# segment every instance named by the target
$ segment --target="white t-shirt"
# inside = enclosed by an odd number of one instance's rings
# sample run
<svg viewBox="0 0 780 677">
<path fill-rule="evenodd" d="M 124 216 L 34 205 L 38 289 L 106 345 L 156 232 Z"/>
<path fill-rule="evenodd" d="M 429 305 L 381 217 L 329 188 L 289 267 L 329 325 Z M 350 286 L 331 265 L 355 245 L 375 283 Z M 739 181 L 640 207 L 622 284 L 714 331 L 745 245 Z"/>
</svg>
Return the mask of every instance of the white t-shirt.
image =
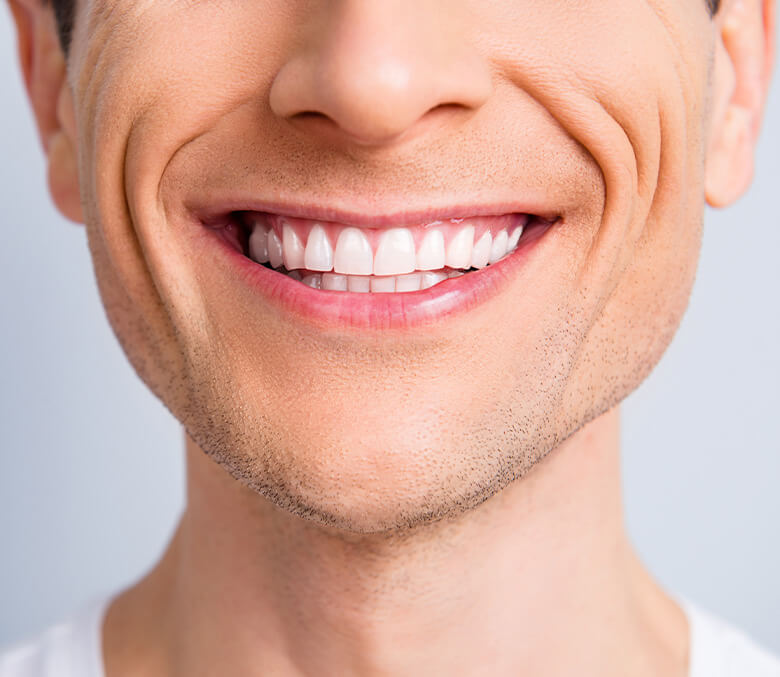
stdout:
<svg viewBox="0 0 780 677">
<path fill-rule="evenodd" d="M 0 677 L 105 677 L 101 646 L 103 617 L 111 597 L 103 597 L 92 602 L 69 620 L 51 628 L 32 641 L 17 645 L 0 653 Z M 688 616 L 691 632 L 689 677 L 780 677 L 780 660 L 761 648 L 741 631 L 684 598 L 677 598 L 678 602 Z"/>
</svg>

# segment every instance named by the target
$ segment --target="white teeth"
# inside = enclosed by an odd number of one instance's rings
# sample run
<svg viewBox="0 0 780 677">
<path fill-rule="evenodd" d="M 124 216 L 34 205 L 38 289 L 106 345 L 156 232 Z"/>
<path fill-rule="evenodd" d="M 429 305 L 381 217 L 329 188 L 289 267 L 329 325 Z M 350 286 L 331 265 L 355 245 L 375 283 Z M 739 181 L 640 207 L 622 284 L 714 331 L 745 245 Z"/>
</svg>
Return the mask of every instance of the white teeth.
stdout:
<svg viewBox="0 0 780 677">
<path fill-rule="evenodd" d="M 430 271 L 421 273 L 421 282 L 420 289 L 426 289 L 448 278 L 447 274 L 442 272 L 433 272 Z"/>
<path fill-rule="evenodd" d="M 270 265 L 274 268 L 277 268 L 282 265 L 283 259 L 283 250 L 282 243 L 278 236 L 274 230 L 270 230 L 268 234 L 267 243 L 268 252 Z"/>
<path fill-rule="evenodd" d="M 269 261 L 267 241 L 268 239 L 268 232 L 261 226 L 256 226 L 250 235 L 249 242 L 250 257 L 257 263 L 265 263 Z"/>
<path fill-rule="evenodd" d="M 508 239 L 507 248 L 508 252 L 509 251 L 513 250 L 516 246 L 523 232 L 523 226 L 517 226 L 512 232 Z"/>
<path fill-rule="evenodd" d="M 326 290 L 347 291 L 347 276 L 339 274 L 329 273 L 322 273 L 322 289 Z"/>
<path fill-rule="evenodd" d="M 421 285 L 421 273 L 412 273 L 399 276 L 396 278 L 395 289 L 396 292 L 406 292 L 419 290 Z"/>
<path fill-rule="evenodd" d="M 288 271 L 297 268 L 304 268 L 304 248 L 300 239 L 293 229 L 288 223 L 284 223 L 283 228 L 283 255 L 284 265 Z"/>
<path fill-rule="evenodd" d="M 330 273 L 315 273 L 301 278 L 300 272 L 294 271 L 288 275 L 308 286 L 317 289 L 363 293 L 410 292 L 428 288 L 451 277 L 462 275 L 462 271 L 433 271 L 419 272 L 397 276 L 371 276 L 345 275 Z"/>
<path fill-rule="evenodd" d="M 364 234 L 358 228 L 345 228 L 339 235 L 335 249 L 334 264 L 333 268 L 336 273 L 359 275 L 371 275 L 373 271 L 373 253 L 370 245 Z"/>
<path fill-rule="evenodd" d="M 351 275 L 347 276 L 348 280 L 348 291 L 353 292 L 370 292 L 370 277 L 368 276 Z"/>
<path fill-rule="evenodd" d="M 305 276 L 302 280 L 303 284 L 305 284 L 313 288 L 318 289 L 322 288 L 322 274 L 313 274 Z"/>
<path fill-rule="evenodd" d="M 474 246 L 472 256 L 471 267 L 481 269 L 488 265 L 492 244 L 492 236 L 490 231 L 486 231 Z"/>
<path fill-rule="evenodd" d="M 396 278 L 392 275 L 387 277 L 372 277 L 370 280 L 370 284 L 371 292 L 395 292 L 395 284 Z"/>
<path fill-rule="evenodd" d="M 443 234 L 438 230 L 430 230 L 424 237 L 417 251 L 416 258 L 416 268 L 421 271 L 436 270 L 443 268 L 445 264 L 445 246 Z"/>
<path fill-rule="evenodd" d="M 494 239 L 492 244 L 489 262 L 491 264 L 495 263 L 505 255 L 507 251 L 508 238 L 506 230 L 502 230 Z"/>
<path fill-rule="evenodd" d="M 302 277 L 301 273 L 297 270 L 288 273 L 288 276 L 297 281 L 302 281 Z"/>
<path fill-rule="evenodd" d="M 392 228 L 382 234 L 374 259 L 373 275 L 398 275 L 415 271 L 415 246 L 411 232 L 406 228 Z"/>
<path fill-rule="evenodd" d="M 309 270 L 318 271 L 330 271 L 333 267 L 333 249 L 324 229 L 321 225 L 315 224 L 311 230 L 308 238 L 304 254 L 304 267 Z"/>
<path fill-rule="evenodd" d="M 471 265 L 473 246 L 474 230 L 474 226 L 464 226 L 450 242 L 446 252 L 446 266 L 453 268 L 469 268 Z"/>
<path fill-rule="evenodd" d="M 475 228 L 469 224 L 459 229 L 447 244 L 440 229 L 427 230 L 416 252 L 412 232 L 407 228 L 392 228 L 381 231 L 375 255 L 365 233 L 354 227 L 342 228 L 334 249 L 323 225 L 318 223 L 311 228 L 305 246 L 290 223 L 282 220 L 282 238 L 273 229 L 267 230 L 258 222 L 252 230 L 248 244 L 250 258 L 258 263 L 269 263 L 272 268 L 285 267 L 291 277 L 317 289 L 360 292 L 405 292 L 428 288 L 448 278 L 457 277 L 470 268 L 481 269 L 500 260 L 516 248 L 523 233 L 523 225 L 514 226 L 510 235 L 503 229 L 494 237 L 488 229 L 474 242 Z M 325 274 L 310 274 L 318 270 Z"/>
</svg>

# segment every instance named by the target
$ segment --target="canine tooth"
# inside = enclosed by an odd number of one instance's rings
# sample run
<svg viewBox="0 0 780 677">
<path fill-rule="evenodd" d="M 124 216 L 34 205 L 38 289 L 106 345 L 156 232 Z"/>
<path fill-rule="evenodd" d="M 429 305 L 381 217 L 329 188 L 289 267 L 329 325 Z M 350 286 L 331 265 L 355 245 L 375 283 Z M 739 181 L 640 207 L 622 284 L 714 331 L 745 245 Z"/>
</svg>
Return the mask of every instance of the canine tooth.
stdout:
<svg viewBox="0 0 780 677">
<path fill-rule="evenodd" d="M 278 236 L 274 230 L 270 230 L 268 234 L 267 245 L 270 265 L 274 268 L 277 268 L 282 265 L 283 259 L 283 250 L 282 243 Z"/>
<path fill-rule="evenodd" d="M 452 270 L 448 272 L 447 277 L 449 278 L 453 278 L 458 277 L 464 275 L 464 272 L 460 270 Z"/>
<path fill-rule="evenodd" d="M 249 242 L 250 257 L 257 263 L 265 263 L 269 261 L 267 241 L 268 239 L 268 233 L 266 229 L 261 226 L 256 226 L 250 235 Z"/>
<path fill-rule="evenodd" d="M 443 268 L 445 264 L 445 246 L 443 234 L 438 230 L 431 230 L 424 236 L 416 255 L 416 269 L 422 271 L 435 270 Z"/>
<path fill-rule="evenodd" d="M 348 291 L 353 292 L 370 292 L 370 276 L 350 275 L 347 278 Z"/>
<path fill-rule="evenodd" d="M 374 260 L 374 275 L 397 275 L 409 273 L 415 270 L 415 246 L 411 232 L 406 228 L 393 228 L 384 232 L 381 236 Z"/>
<path fill-rule="evenodd" d="M 464 226 L 450 242 L 446 251 L 446 266 L 453 268 L 468 268 L 471 266 L 473 246 L 474 230 L 474 226 Z"/>
<path fill-rule="evenodd" d="M 322 289 L 327 290 L 347 291 L 347 276 L 333 273 L 322 273 Z"/>
<path fill-rule="evenodd" d="M 322 274 L 312 274 L 305 276 L 302 280 L 303 284 L 305 284 L 313 288 L 317 289 L 321 289 L 322 285 Z"/>
<path fill-rule="evenodd" d="M 333 267 L 333 249 L 323 227 L 319 224 L 315 224 L 312 228 L 309 234 L 304 254 L 304 267 L 309 270 L 320 271 L 330 271 Z"/>
<path fill-rule="evenodd" d="M 373 271 L 373 253 L 367 238 L 358 228 L 349 227 L 342 230 L 338 237 L 334 258 L 334 271 L 338 273 L 360 275 L 371 275 Z"/>
<path fill-rule="evenodd" d="M 283 228 L 283 254 L 284 264 L 288 271 L 297 268 L 304 268 L 304 248 L 300 239 L 293 229 L 288 223 L 284 223 Z"/>
<path fill-rule="evenodd" d="M 409 274 L 401 275 L 396 277 L 395 290 L 397 292 L 404 292 L 419 291 L 421 284 L 421 273 L 411 273 Z"/>
<path fill-rule="evenodd" d="M 395 276 L 379 277 L 375 277 L 371 276 L 370 283 L 371 292 L 395 292 L 395 283 L 396 279 Z"/>
<path fill-rule="evenodd" d="M 421 289 L 426 289 L 448 278 L 446 273 L 435 271 L 427 271 L 422 273 L 421 274 Z"/>
<path fill-rule="evenodd" d="M 491 264 L 495 263 L 505 255 L 507 251 L 508 238 L 506 230 L 501 230 L 493 241 L 489 261 Z"/>
<path fill-rule="evenodd" d="M 507 246 L 507 251 L 513 250 L 516 246 L 523 232 L 523 226 L 517 226 L 512 232 L 508 239 Z"/>
<path fill-rule="evenodd" d="M 471 266 L 479 269 L 488 265 L 491 252 L 492 242 L 492 236 L 490 231 L 486 231 L 474 246 L 472 256 Z"/>
</svg>

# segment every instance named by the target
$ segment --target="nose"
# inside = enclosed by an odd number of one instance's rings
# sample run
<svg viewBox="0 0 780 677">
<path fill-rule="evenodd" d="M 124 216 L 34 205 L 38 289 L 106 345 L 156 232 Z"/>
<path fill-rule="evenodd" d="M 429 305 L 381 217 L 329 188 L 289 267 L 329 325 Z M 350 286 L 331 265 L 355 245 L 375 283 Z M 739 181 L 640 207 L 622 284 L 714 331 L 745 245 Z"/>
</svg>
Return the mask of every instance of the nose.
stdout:
<svg viewBox="0 0 780 677">
<path fill-rule="evenodd" d="M 435 111 L 441 109 L 460 119 L 484 105 L 492 93 L 491 73 L 487 61 L 468 40 L 468 22 L 457 12 L 458 3 L 444 0 L 324 0 L 314 4 L 317 8 L 301 28 L 302 39 L 277 72 L 270 90 L 270 106 L 275 115 L 312 134 L 333 134 L 363 145 L 381 145 L 398 139 L 417 127 Z"/>
</svg>

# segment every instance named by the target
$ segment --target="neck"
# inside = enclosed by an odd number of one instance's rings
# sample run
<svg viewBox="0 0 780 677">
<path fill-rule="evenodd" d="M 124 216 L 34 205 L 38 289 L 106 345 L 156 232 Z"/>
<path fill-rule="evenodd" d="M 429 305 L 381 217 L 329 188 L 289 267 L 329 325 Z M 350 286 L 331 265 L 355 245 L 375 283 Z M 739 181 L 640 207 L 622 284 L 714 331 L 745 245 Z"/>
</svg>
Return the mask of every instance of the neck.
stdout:
<svg viewBox="0 0 780 677">
<path fill-rule="evenodd" d="M 146 578 L 115 601 L 107 617 L 105 649 L 108 677 L 120 676 L 131 655 L 145 657 L 145 674 L 191 675 L 220 674 L 263 675 L 529 674 L 562 675 L 686 674 L 687 626 L 682 612 L 659 589 L 638 562 L 625 536 L 620 495 L 618 415 L 613 411 L 592 422 L 537 465 L 532 472 L 472 512 L 401 535 L 354 535 L 317 525 L 281 511 L 233 479 L 188 439 L 188 506 L 163 560 Z M 149 617 L 159 619 L 154 647 L 148 641 Z M 140 634 L 148 639 L 133 647 L 126 637 Z"/>
</svg>

